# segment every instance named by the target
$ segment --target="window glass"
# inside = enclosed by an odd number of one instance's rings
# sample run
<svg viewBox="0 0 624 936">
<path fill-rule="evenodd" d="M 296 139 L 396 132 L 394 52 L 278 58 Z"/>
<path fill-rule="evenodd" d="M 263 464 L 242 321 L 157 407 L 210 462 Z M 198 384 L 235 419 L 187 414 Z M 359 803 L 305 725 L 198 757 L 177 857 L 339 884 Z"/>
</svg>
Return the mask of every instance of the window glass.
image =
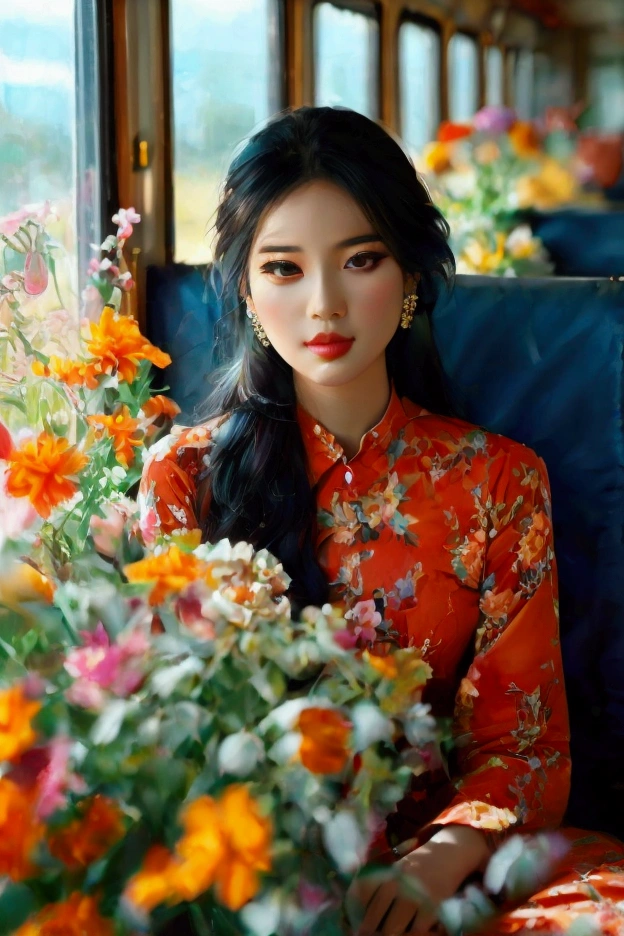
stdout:
<svg viewBox="0 0 624 936">
<path fill-rule="evenodd" d="M 276 0 L 170 0 L 172 69 L 174 222 L 175 260 L 188 263 L 202 263 L 211 259 L 211 231 L 221 183 L 236 145 L 258 125 L 281 108 L 282 55 L 281 50 L 280 3 Z"/>
<path fill-rule="evenodd" d="M 520 120 L 530 120 L 534 115 L 534 56 L 532 50 L 524 49 L 518 51 L 516 60 L 515 73 L 515 108 Z"/>
<path fill-rule="evenodd" d="M 60 294 L 69 311 L 78 312 L 80 285 L 85 282 L 91 243 L 101 238 L 100 200 L 98 54 L 96 23 L 96 0 L 32 0 L 22 4 L 11 0 L 0 0 L 0 220 L 29 205 L 50 204 L 52 215 L 45 228 L 67 250 L 68 260 L 59 263 L 58 274 Z M 50 287 L 32 306 L 33 311 L 58 304 L 54 290 Z M 3 268 L 3 254 L 0 250 L 0 272 Z M 11 222 L 0 226 L 8 232 Z"/>
<path fill-rule="evenodd" d="M 466 122 L 471 120 L 479 106 L 479 53 L 477 41 L 474 37 L 459 33 L 455 33 L 451 38 L 448 51 L 449 71 L 449 105 L 450 119 L 455 122 Z"/>
<path fill-rule="evenodd" d="M 496 46 L 489 46 L 486 51 L 486 104 L 493 106 L 503 106 L 504 102 L 504 79 L 503 56 L 500 48 Z"/>
<path fill-rule="evenodd" d="M 429 140 L 434 139 L 440 119 L 440 36 L 433 28 L 408 21 L 401 25 L 399 33 L 399 66 L 402 136 L 410 151 L 419 152 Z"/>
<path fill-rule="evenodd" d="M 378 56 L 379 26 L 374 14 L 374 6 L 370 6 L 371 14 L 350 9 L 343 9 L 325 1 L 315 5 L 313 28 L 315 101 L 316 105 L 345 106 L 373 118 L 378 117 Z"/>
</svg>

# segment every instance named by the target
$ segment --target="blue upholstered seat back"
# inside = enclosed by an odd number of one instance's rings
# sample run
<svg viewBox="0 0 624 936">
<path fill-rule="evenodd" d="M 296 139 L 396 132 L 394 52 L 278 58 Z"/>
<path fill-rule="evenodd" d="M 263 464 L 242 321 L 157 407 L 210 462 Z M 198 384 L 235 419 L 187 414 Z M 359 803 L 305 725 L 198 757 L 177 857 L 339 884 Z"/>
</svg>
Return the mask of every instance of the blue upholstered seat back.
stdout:
<svg viewBox="0 0 624 936">
<path fill-rule="evenodd" d="M 610 208 L 572 208 L 532 214 L 530 218 L 531 228 L 543 241 L 555 265 L 555 271 L 558 275 L 578 277 L 607 277 L 624 275 L 624 205 L 615 205 Z"/>
<path fill-rule="evenodd" d="M 623 394 L 624 284 L 607 280 L 527 279 L 518 280 L 459 276 L 453 294 L 442 295 L 433 313 L 434 335 L 458 413 L 483 427 L 520 440 L 537 450 L 547 464 L 552 485 L 556 551 L 559 562 L 562 640 L 572 721 L 574 766 L 570 817 L 575 823 L 624 834 L 624 501 L 624 435 L 622 423 Z M 165 376 L 187 419 L 205 394 L 213 330 L 219 311 L 213 290 L 205 287 L 203 274 L 190 268 L 177 267 L 150 271 L 148 309 L 151 338 L 171 353 L 174 361 Z"/>
</svg>

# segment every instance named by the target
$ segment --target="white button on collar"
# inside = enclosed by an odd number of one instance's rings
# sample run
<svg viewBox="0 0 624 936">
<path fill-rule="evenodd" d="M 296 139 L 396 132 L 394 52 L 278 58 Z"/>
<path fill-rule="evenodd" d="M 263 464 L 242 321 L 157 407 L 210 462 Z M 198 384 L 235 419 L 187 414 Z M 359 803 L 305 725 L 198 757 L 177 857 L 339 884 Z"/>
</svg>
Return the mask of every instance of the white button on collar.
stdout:
<svg viewBox="0 0 624 936">
<path fill-rule="evenodd" d="M 351 484 L 353 480 L 353 474 L 351 470 L 347 468 L 344 475 L 345 481 L 347 484 Z"/>
</svg>

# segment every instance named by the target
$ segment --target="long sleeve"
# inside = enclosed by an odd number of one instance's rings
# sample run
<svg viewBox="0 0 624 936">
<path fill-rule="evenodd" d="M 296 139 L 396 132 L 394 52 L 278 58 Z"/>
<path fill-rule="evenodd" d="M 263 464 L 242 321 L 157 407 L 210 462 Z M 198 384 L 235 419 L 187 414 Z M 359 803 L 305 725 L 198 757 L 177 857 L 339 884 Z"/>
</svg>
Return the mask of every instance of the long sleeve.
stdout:
<svg viewBox="0 0 624 936">
<path fill-rule="evenodd" d="M 200 426 L 195 428 L 174 430 L 173 434 L 160 440 L 151 448 L 144 466 L 138 496 L 141 529 L 157 535 L 194 530 L 200 527 L 197 504 L 197 480 L 199 475 L 206 470 L 209 464 L 209 453 L 214 434 L 214 427 Z"/>
<path fill-rule="evenodd" d="M 568 721 L 559 638 L 557 580 L 553 543 L 549 483 L 544 462 L 531 450 L 513 442 L 508 452 L 493 465 L 484 495 L 490 525 L 480 595 L 480 619 L 475 638 L 475 656 L 458 689 L 454 725 L 455 741 L 454 761 L 456 794 L 448 807 L 433 820 L 432 825 L 455 823 L 496 831 L 505 829 L 511 822 L 528 830 L 560 823 L 568 799 L 570 770 Z"/>
</svg>

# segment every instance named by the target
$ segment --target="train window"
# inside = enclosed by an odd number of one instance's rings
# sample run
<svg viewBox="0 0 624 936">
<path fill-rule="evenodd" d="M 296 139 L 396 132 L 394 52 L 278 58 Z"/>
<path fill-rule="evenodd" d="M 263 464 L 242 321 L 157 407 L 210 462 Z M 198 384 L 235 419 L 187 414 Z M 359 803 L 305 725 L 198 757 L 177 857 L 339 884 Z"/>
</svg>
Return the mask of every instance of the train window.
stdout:
<svg viewBox="0 0 624 936">
<path fill-rule="evenodd" d="M 26 206 L 50 204 L 52 215 L 46 226 L 50 233 L 67 251 L 69 262 L 60 264 L 57 271 L 61 296 L 68 310 L 78 312 L 80 286 L 85 280 L 91 242 L 101 239 L 100 194 L 100 113 L 98 93 L 98 51 L 96 11 L 97 0 L 56 0 L 31 0 L 24 4 L 0 3 L 0 37 L 9 41 L 0 44 L 0 217 L 10 215 Z M 11 228 L 10 221 L 1 226 L 5 236 Z M 47 302 L 47 292 L 40 302 Z"/>
<path fill-rule="evenodd" d="M 531 49 L 522 49 L 517 52 L 515 67 L 515 90 L 514 103 L 517 114 L 522 120 L 530 120 L 534 115 L 534 55 Z"/>
<path fill-rule="evenodd" d="M 497 46 L 493 45 L 486 48 L 486 104 L 493 106 L 502 106 L 504 103 L 504 68 L 503 55 L 501 49 Z"/>
<path fill-rule="evenodd" d="M 211 260 L 211 246 L 208 232 L 214 221 L 220 185 L 236 145 L 260 123 L 283 106 L 282 77 L 283 71 L 281 2 L 273 0 L 170 0 L 172 77 L 174 220 L 175 259 L 180 262 L 201 263 Z"/>
<path fill-rule="evenodd" d="M 313 30 L 315 103 L 319 105 L 339 105 L 349 107 L 372 118 L 378 117 L 379 57 L 379 25 L 374 3 L 358 2 L 348 6 L 341 6 L 328 2 L 318 2 L 314 8 Z"/>
<path fill-rule="evenodd" d="M 455 122 L 463 122 L 470 121 L 479 106 L 479 47 L 475 37 L 457 31 L 451 38 L 448 49 L 449 73 L 449 109 L 450 119 Z"/>
<path fill-rule="evenodd" d="M 402 23 L 399 30 L 399 69 L 402 136 L 410 151 L 419 152 L 427 142 L 434 138 L 440 119 L 440 37 L 436 29 L 430 26 L 407 20 Z"/>
</svg>

